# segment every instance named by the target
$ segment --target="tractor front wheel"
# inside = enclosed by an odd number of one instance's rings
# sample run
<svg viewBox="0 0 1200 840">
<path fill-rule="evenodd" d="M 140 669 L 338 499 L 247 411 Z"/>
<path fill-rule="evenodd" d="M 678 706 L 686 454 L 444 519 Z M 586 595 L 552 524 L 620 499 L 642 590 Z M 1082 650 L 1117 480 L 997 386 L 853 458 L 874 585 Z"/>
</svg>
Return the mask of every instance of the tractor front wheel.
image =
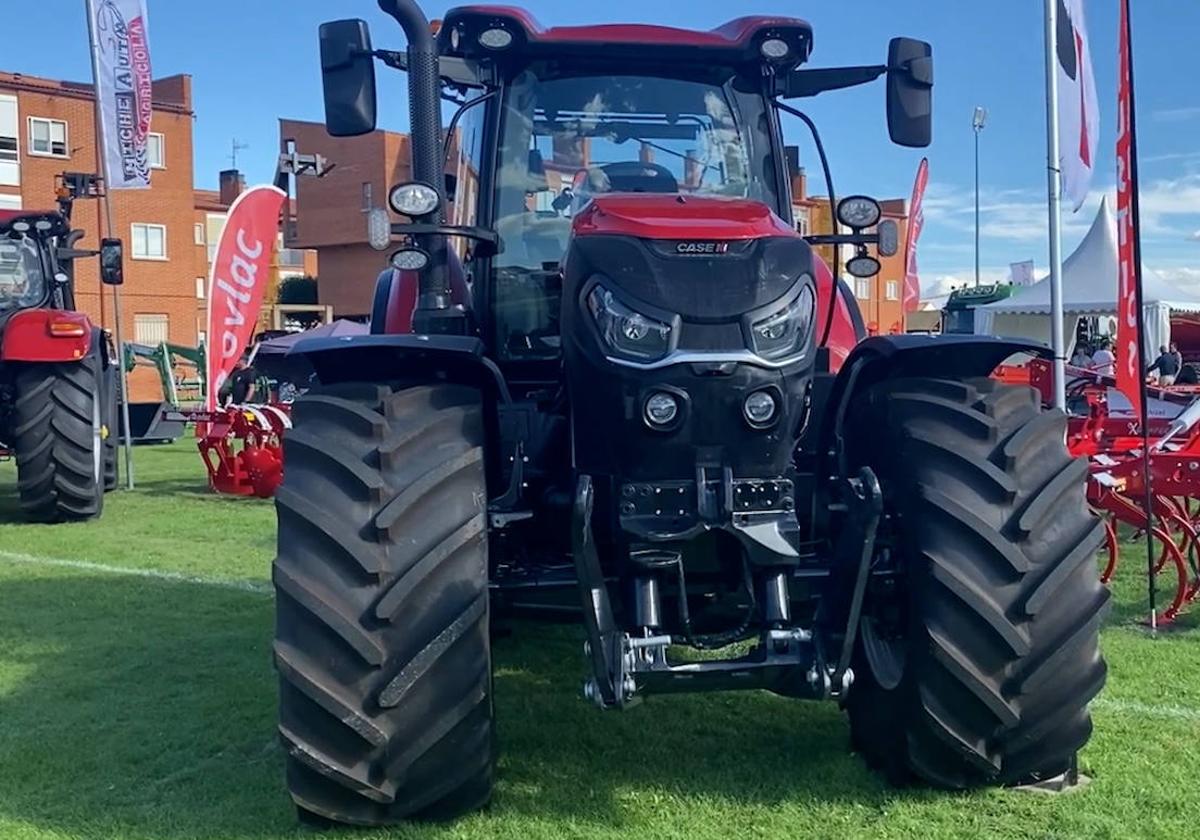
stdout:
<svg viewBox="0 0 1200 840">
<path fill-rule="evenodd" d="M 858 444 L 857 460 L 874 468 L 883 487 L 886 517 L 880 529 L 874 576 L 868 591 L 854 663 L 855 681 L 846 700 L 854 748 L 895 784 L 918 781 L 949 789 L 1016 783 L 1065 772 L 1092 732 L 1088 704 L 1104 685 L 1107 669 L 1097 646 L 1109 594 L 1099 581 L 1095 555 L 1104 540 L 1104 523 L 1088 511 L 1085 498 L 1086 462 L 1072 459 L 1065 448 L 1065 418 L 1060 411 L 1042 411 L 1033 389 L 1001 385 L 989 379 L 958 381 L 913 378 L 888 381 L 872 389 L 856 407 L 851 431 Z"/>
<path fill-rule="evenodd" d="M 315 388 L 293 404 L 293 428 L 284 435 L 284 480 L 277 493 L 278 551 L 273 570 L 276 598 L 275 662 L 281 687 L 279 729 L 287 755 L 287 782 L 303 820 L 377 826 L 406 819 L 450 818 L 482 806 L 490 799 L 494 769 L 494 749 L 482 404 L 478 390 L 447 384 L 401 387 L 349 384 Z"/>
<path fill-rule="evenodd" d="M 76 362 L 23 364 L 14 381 L 15 395 L 12 422 L 12 444 L 17 464 L 20 505 L 28 518 L 41 522 L 81 521 L 99 516 L 103 507 L 104 459 L 102 384 L 99 354 L 93 353 Z"/>
</svg>

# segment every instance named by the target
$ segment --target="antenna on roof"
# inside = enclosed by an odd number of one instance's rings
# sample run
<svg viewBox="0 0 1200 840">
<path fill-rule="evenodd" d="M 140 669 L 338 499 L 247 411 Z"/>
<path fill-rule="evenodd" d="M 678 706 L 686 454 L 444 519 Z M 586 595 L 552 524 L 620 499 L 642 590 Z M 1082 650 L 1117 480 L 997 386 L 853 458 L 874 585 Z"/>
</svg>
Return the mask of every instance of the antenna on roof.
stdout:
<svg viewBox="0 0 1200 840">
<path fill-rule="evenodd" d="M 231 163 L 231 169 L 237 170 L 237 157 L 239 151 L 250 148 L 249 144 L 240 143 L 235 136 L 232 141 L 232 148 L 230 157 Z"/>
</svg>

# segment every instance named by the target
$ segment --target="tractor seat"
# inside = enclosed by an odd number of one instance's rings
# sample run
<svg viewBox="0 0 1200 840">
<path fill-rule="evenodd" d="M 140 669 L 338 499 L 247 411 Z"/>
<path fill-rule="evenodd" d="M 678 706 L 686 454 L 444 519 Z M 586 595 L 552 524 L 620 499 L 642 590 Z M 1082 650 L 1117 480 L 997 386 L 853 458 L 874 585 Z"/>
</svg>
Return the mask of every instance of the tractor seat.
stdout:
<svg viewBox="0 0 1200 840">
<path fill-rule="evenodd" d="M 590 194 L 616 193 L 655 193 L 670 194 L 679 192 L 679 184 L 674 175 L 665 167 L 659 164 L 629 161 L 613 163 L 590 167 L 585 171 L 584 190 Z"/>
</svg>

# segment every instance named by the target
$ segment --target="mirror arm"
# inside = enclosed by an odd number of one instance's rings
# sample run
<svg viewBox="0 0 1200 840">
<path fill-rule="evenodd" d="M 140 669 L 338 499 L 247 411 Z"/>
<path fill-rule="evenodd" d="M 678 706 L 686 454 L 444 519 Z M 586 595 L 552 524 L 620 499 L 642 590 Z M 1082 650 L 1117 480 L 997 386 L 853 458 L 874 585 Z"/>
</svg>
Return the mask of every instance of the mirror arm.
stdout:
<svg viewBox="0 0 1200 840">
<path fill-rule="evenodd" d="M 811 245 L 879 245 L 879 233 L 854 233 L 852 234 L 823 234 L 804 236 L 804 240 Z"/>
<path fill-rule="evenodd" d="M 886 65 L 848 67 L 794 70 L 779 80 L 781 96 L 788 99 L 810 97 L 824 92 L 856 86 L 874 81 L 891 69 Z"/>
</svg>

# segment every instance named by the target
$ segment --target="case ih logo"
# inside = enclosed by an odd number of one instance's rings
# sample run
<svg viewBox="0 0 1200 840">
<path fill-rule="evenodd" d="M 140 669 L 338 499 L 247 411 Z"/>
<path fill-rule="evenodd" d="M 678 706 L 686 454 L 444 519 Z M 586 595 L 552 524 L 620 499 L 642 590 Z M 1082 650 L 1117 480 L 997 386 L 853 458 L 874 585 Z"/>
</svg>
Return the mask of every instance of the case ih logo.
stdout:
<svg viewBox="0 0 1200 840">
<path fill-rule="evenodd" d="M 728 253 L 729 249 L 729 242 L 693 242 L 678 242 L 675 247 L 676 253 L 682 255 L 719 255 Z"/>
</svg>

